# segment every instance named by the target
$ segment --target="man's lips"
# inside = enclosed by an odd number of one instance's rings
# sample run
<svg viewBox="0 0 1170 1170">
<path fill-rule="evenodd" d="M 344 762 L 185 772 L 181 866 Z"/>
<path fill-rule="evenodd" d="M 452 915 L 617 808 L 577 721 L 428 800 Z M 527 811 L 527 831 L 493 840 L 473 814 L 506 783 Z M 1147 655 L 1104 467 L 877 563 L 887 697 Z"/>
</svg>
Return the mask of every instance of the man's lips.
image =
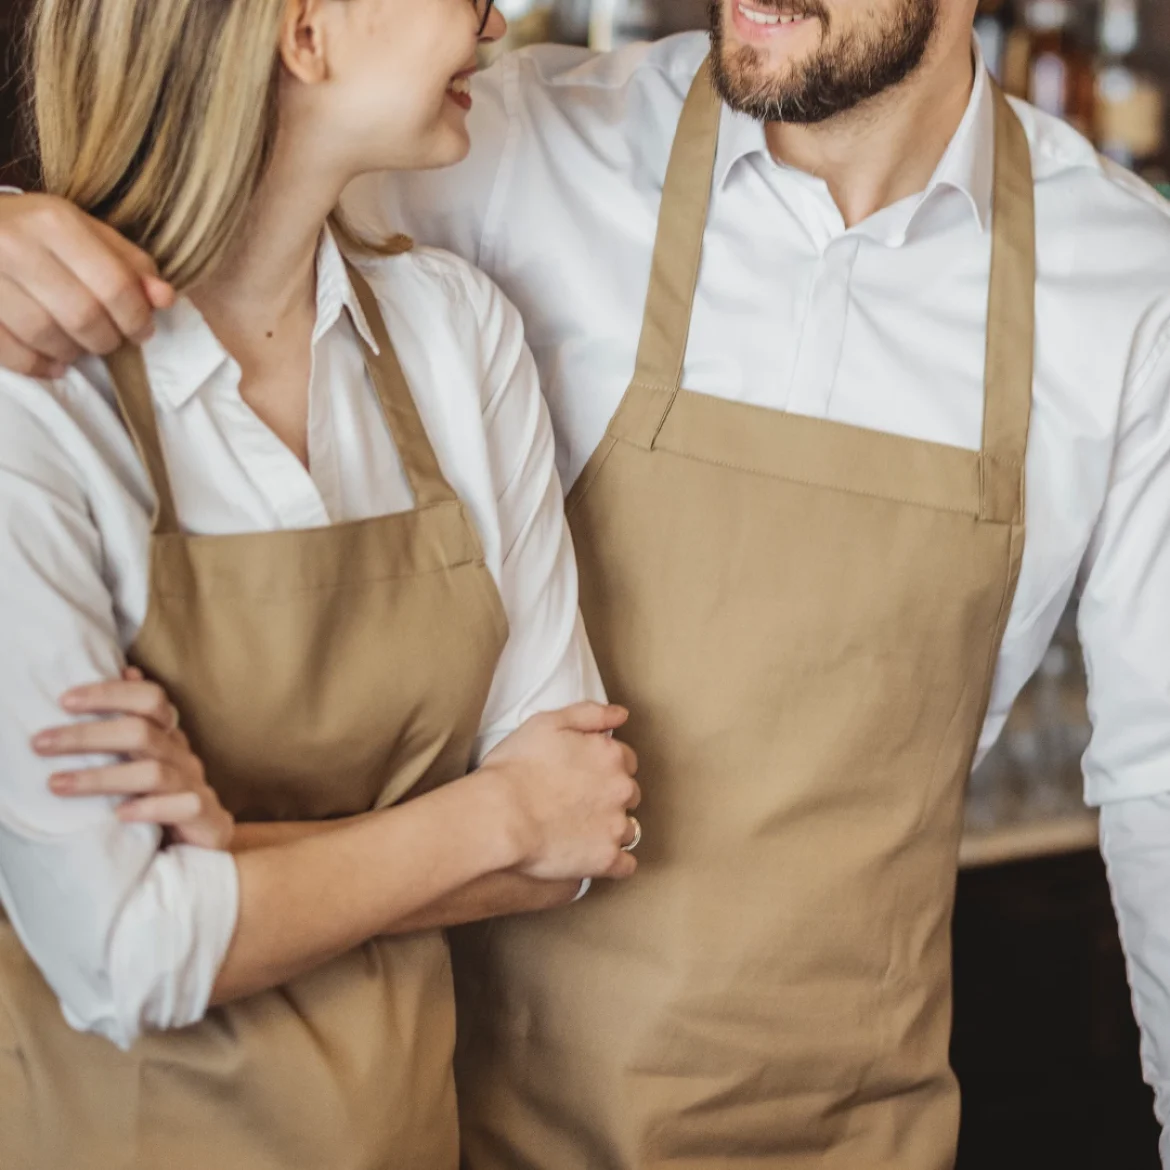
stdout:
<svg viewBox="0 0 1170 1170">
<path fill-rule="evenodd" d="M 734 20 L 738 31 L 750 39 L 768 38 L 790 32 L 818 19 L 817 15 L 806 10 L 793 7 L 763 7 L 737 0 L 733 7 Z"/>
</svg>

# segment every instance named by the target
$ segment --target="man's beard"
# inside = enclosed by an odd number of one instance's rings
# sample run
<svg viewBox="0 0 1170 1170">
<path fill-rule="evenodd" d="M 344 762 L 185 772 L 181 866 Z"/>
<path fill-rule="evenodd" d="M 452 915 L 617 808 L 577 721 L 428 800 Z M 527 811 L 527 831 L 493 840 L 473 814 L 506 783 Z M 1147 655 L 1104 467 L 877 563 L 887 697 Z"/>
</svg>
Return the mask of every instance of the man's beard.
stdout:
<svg viewBox="0 0 1170 1170">
<path fill-rule="evenodd" d="M 799 11 L 822 24 L 822 46 L 783 80 L 770 75 L 763 56 L 752 46 L 741 46 L 728 54 L 722 0 L 708 0 L 711 29 L 713 77 L 716 89 L 728 106 L 757 120 L 805 124 L 820 123 L 851 110 L 904 81 L 920 65 L 933 38 L 938 20 L 939 0 L 902 0 L 893 14 L 873 22 L 868 29 L 851 31 L 834 41 L 830 41 L 830 15 L 822 0 L 792 0 L 782 11 Z"/>
</svg>

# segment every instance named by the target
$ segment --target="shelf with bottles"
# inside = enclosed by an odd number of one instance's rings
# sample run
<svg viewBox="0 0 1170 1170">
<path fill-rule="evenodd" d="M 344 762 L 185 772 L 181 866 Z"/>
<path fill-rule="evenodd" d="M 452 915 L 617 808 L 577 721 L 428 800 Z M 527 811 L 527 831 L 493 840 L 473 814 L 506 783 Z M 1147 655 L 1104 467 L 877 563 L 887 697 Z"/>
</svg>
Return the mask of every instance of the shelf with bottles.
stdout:
<svg viewBox="0 0 1170 1170">
<path fill-rule="evenodd" d="M 1010 93 L 1068 121 L 1094 141 L 1099 150 L 1170 194 L 1165 113 L 1165 83 L 1170 70 L 1170 34 L 1161 5 L 1139 0 L 982 0 L 976 26 L 988 65 Z"/>
</svg>

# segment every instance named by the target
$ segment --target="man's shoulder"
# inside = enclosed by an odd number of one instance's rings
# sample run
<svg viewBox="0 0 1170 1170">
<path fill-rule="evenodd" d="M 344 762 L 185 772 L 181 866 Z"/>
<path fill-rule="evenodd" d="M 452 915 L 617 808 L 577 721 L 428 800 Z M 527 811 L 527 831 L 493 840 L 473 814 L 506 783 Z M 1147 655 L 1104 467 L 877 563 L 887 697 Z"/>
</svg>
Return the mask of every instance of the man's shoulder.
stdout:
<svg viewBox="0 0 1170 1170">
<path fill-rule="evenodd" d="M 1039 225 L 1042 231 L 1047 222 L 1062 229 L 1074 227 L 1090 236 L 1122 228 L 1146 233 L 1155 249 L 1170 248 L 1170 202 L 1134 173 L 1103 157 L 1082 134 L 1062 120 L 1014 98 L 1011 102 L 1025 129 L 1031 150 L 1037 196 Z"/>
<path fill-rule="evenodd" d="M 1143 312 L 1155 303 L 1170 311 L 1170 202 L 1142 179 L 1098 153 L 1091 143 L 1069 125 L 1023 102 L 1012 101 L 1029 138 L 1035 178 L 1037 235 L 1040 259 L 1051 275 L 1069 279 L 1097 299 L 1102 289 L 1116 288 L 1118 297 Z"/>
<path fill-rule="evenodd" d="M 501 84 L 512 84 L 521 103 L 546 102 L 566 106 L 578 101 L 593 105 L 609 103 L 619 109 L 637 101 L 638 96 L 681 106 L 691 82 L 709 51 L 709 38 L 705 33 L 688 31 L 655 42 L 630 45 L 608 53 L 596 53 L 580 48 L 552 45 L 535 46 L 507 55 L 498 67 Z"/>
</svg>

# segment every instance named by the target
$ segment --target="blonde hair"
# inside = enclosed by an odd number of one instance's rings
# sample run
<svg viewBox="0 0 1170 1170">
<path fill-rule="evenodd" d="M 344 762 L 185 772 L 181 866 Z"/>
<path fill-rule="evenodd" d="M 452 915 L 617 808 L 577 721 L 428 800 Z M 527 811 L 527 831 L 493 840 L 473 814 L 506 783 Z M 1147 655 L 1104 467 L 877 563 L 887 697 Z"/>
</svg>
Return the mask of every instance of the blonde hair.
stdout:
<svg viewBox="0 0 1170 1170">
<path fill-rule="evenodd" d="M 45 190 L 68 199 L 110 225 L 152 255 L 164 277 L 183 289 L 215 270 L 245 224 L 253 199 L 270 162 L 278 124 L 281 65 L 278 46 L 287 0 L 37 0 L 32 19 L 33 114 Z M 402 251 L 401 238 L 379 245 L 361 240 L 335 215 L 332 225 L 345 242 L 361 250 Z"/>
</svg>

